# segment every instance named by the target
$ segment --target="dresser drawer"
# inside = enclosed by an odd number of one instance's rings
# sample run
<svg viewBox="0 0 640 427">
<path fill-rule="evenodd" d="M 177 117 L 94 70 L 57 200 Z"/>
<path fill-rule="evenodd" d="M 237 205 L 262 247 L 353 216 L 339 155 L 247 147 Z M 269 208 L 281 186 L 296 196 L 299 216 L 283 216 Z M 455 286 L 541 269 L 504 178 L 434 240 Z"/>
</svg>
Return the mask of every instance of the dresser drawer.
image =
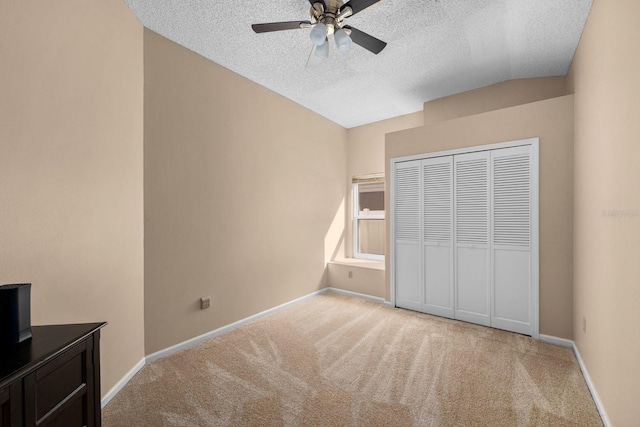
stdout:
<svg viewBox="0 0 640 427">
<path fill-rule="evenodd" d="M 0 347 L 0 427 L 101 427 L 100 376 L 100 330 L 106 323 L 96 323 L 32 326 L 32 338 L 17 345 Z"/>
<path fill-rule="evenodd" d="M 10 407 L 10 398 L 9 389 L 0 390 L 0 427 L 6 427 L 10 425 L 10 414 L 11 416 Z"/>
<path fill-rule="evenodd" d="M 84 410 L 86 406 L 86 394 L 81 396 L 75 396 L 63 406 L 46 418 L 43 423 L 38 425 L 45 427 L 80 427 L 87 426 L 88 424 Z"/>
<path fill-rule="evenodd" d="M 21 390 L 21 384 L 17 382 L 12 385 L 0 390 L 0 427 L 21 426 L 22 422 L 21 406 L 22 402 Z"/>
<path fill-rule="evenodd" d="M 25 425 L 77 427 L 81 427 L 89 424 L 89 420 L 93 415 L 87 408 L 89 388 L 88 380 L 91 375 L 89 371 L 92 359 L 91 351 L 92 347 L 92 337 L 68 349 L 28 376 L 24 378 L 25 395 L 32 397 L 25 403 L 28 407 L 26 413 L 30 415 Z"/>
</svg>

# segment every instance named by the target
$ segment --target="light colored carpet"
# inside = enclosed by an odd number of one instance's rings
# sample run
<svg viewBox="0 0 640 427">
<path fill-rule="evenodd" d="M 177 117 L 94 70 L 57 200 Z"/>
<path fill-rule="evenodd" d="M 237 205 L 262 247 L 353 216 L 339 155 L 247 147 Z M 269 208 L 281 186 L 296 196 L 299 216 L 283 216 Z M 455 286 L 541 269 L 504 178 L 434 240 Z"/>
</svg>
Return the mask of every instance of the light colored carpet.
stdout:
<svg viewBox="0 0 640 427">
<path fill-rule="evenodd" d="M 603 426 L 572 350 L 536 341 L 525 336 L 399 309 L 394 309 L 361 299 L 325 293 L 186 350 L 147 364 L 103 410 L 103 426 L 470 426 Z"/>
</svg>

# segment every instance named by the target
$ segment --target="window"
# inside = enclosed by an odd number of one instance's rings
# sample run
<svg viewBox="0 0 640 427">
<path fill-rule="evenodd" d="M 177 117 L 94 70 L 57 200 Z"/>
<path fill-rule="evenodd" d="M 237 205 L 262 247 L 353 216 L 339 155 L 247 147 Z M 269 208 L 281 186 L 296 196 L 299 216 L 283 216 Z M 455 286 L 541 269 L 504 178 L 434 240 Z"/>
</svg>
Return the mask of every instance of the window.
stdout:
<svg viewBox="0 0 640 427">
<path fill-rule="evenodd" d="M 384 260 L 385 250 L 385 240 L 384 179 L 383 175 L 374 175 L 376 176 L 358 177 L 354 177 L 353 182 L 353 230 L 354 234 L 353 243 L 353 250 L 354 258 L 377 260 Z"/>
</svg>

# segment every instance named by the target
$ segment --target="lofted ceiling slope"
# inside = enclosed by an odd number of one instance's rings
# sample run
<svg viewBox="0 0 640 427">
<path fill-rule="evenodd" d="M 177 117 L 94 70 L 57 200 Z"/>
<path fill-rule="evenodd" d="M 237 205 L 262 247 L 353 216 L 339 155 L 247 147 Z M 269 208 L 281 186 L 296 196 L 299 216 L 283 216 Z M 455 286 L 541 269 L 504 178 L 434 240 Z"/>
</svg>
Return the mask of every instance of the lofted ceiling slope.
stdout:
<svg viewBox="0 0 640 427">
<path fill-rule="evenodd" d="M 422 110 L 423 102 L 512 79 L 567 75 L 593 0 L 383 0 L 344 22 L 389 43 L 380 54 L 375 55 L 355 44 L 347 51 L 339 53 L 330 37 L 330 58 L 312 67 L 306 67 L 312 45 L 309 38 L 310 28 L 257 34 L 252 31 L 251 24 L 281 21 L 309 20 L 309 0 L 260 0 L 249 2 L 229 0 L 124 0 L 144 26 L 221 65 L 347 128 L 353 127 Z"/>
</svg>

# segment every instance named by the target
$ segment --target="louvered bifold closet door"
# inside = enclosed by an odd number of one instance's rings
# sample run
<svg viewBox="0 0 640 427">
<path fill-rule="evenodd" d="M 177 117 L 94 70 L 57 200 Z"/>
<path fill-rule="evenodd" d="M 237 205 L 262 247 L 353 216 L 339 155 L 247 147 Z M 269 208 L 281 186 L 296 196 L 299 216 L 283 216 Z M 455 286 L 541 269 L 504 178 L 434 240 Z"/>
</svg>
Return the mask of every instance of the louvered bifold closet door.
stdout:
<svg viewBox="0 0 640 427">
<path fill-rule="evenodd" d="M 489 166 L 490 152 L 486 151 L 459 155 L 454 156 L 454 195 L 455 241 L 454 246 L 456 285 L 455 318 L 462 320 L 484 325 L 490 326 L 489 251 Z"/>
<path fill-rule="evenodd" d="M 424 309 L 426 313 L 453 318 L 454 314 L 453 303 L 454 299 L 453 240 L 453 156 L 446 156 L 427 159 L 423 160 L 423 265 L 424 288 L 425 290 Z"/>
<path fill-rule="evenodd" d="M 517 147 L 492 151 L 492 250 L 493 254 L 492 319 L 491 326 L 529 335 L 532 335 L 532 316 L 531 309 L 532 287 L 532 176 L 531 146 Z"/>
<path fill-rule="evenodd" d="M 396 306 L 413 310 L 422 311 L 422 304 L 424 292 L 421 274 L 421 235 L 422 231 L 421 216 L 421 194 L 422 190 L 421 173 L 421 160 L 397 163 L 394 175 L 394 212 L 395 260 Z"/>
</svg>

